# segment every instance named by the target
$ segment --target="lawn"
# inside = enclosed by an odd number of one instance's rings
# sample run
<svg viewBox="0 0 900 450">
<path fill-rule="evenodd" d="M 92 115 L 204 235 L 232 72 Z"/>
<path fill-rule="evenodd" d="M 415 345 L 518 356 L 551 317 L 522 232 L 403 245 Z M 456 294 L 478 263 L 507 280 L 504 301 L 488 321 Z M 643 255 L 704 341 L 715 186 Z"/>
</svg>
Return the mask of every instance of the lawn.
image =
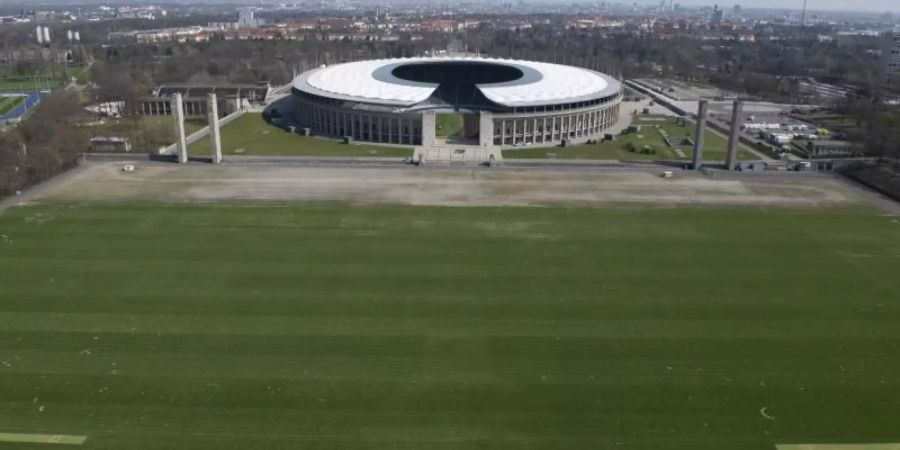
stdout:
<svg viewBox="0 0 900 450">
<path fill-rule="evenodd" d="M 238 154 L 284 156 L 288 155 L 301 156 L 382 156 L 405 157 L 412 156 L 412 149 L 363 144 L 344 144 L 335 140 L 296 135 L 266 123 L 258 113 L 247 113 L 221 128 L 222 150 L 225 155 Z M 206 155 L 210 153 L 208 136 L 189 146 L 189 153 Z"/>
<path fill-rule="evenodd" d="M 131 140 L 134 152 L 154 152 L 160 148 L 174 143 L 176 139 L 173 116 L 134 116 L 124 119 L 108 119 L 101 124 L 90 126 L 91 136 L 111 136 L 126 137 Z M 192 117 L 185 120 L 185 130 L 188 135 L 206 126 L 206 119 Z"/>
<path fill-rule="evenodd" d="M 455 113 L 441 113 L 436 115 L 435 119 L 436 125 L 436 136 L 441 137 L 459 137 L 459 136 L 463 129 L 463 115 Z"/>
<path fill-rule="evenodd" d="M 856 134 L 860 134 L 861 130 L 859 124 L 853 119 L 847 116 L 841 114 L 835 111 L 823 110 L 811 113 L 798 113 L 793 115 L 803 120 L 812 123 L 819 127 L 827 129 L 831 131 L 839 131 Z"/>
<path fill-rule="evenodd" d="M 692 145 L 678 145 L 683 138 L 689 138 L 693 143 L 696 124 L 688 119 L 686 126 L 678 125 L 674 117 L 645 115 L 635 116 L 633 125 L 641 126 L 640 132 L 622 134 L 613 141 L 606 141 L 594 144 L 582 144 L 564 148 L 559 146 L 539 148 L 526 148 L 502 151 L 504 158 L 529 158 L 584 159 L 641 160 L 679 160 L 690 161 L 693 155 Z M 724 160 L 727 152 L 727 138 L 706 129 L 703 156 L 705 160 Z M 744 160 L 758 159 L 755 155 L 748 151 L 744 145 L 739 145 L 739 159 Z M 664 131 L 676 144 L 673 148 L 667 145 L 660 130 Z M 626 146 L 631 143 L 637 151 L 629 151 Z M 644 152 L 644 146 L 650 147 L 654 152 Z"/>
<path fill-rule="evenodd" d="M 420 207 L 329 204 L 79 204 L 19 206 L 0 215 L 0 433 L 23 440 L 31 433 L 85 436 L 84 449 L 472 449 L 556 449 L 773 450 L 776 443 L 900 442 L 900 281 L 895 274 L 900 255 L 900 223 L 867 209 L 687 208 L 613 207 L 603 209 Z"/>
<path fill-rule="evenodd" d="M 0 91 L 4 90 L 25 91 L 33 92 L 36 88 L 41 90 L 48 89 L 54 89 L 69 79 L 64 74 L 62 66 L 57 66 L 52 70 L 44 70 L 26 74 L 18 73 L 0 68 Z M 84 71 L 84 66 L 78 65 L 68 65 L 68 75 L 79 77 Z"/>
<path fill-rule="evenodd" d="M 0 91 L 6 90 L 13 91 L 23 91 L 32 92 L 36 89 L 51 89 L 56 87 L 64 80 L 61 78 L 40 77 L 36 79 L 32 77 L 11 77 L 0 77 Z"/>
<path fill-rule="evenodd" d="M 23 96 L 0 96 L 0 116 L 8 113 L 20 105 L 27 97 Z"/>
</svg>

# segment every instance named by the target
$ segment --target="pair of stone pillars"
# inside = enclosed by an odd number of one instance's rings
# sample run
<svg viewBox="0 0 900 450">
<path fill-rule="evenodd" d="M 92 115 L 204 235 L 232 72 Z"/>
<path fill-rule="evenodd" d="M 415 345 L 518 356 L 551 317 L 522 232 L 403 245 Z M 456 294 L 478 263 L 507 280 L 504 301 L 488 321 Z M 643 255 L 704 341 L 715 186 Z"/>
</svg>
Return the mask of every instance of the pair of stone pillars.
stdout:
<svg viewBox="0 0 900 450">
<path fill-rule="evenodd" d="M 213 164 L 219 164 L 222 160 L 220 129 L 216 94 L 210 93 L 207 97 L 207 106 L 211 153 L 211 158 Z M 177 93 L 174 95 L 172 108 L 175 119 L 175 124 L 177 159 L 179 163 L 184 163 L 188 162 L 188 157 L 184 121 L 184 111 L 182 93 Z"/>
<path fill-rule="evenodd" d="M 731 120 L 731 126 L 729 136 L 726 158 L 726 166 L 729 171 L 734 170 L 737 162 L 737 149 L 739 141 L 739 133 L 742 120 L 743 101 L 734 101 L 733 106 Z M 694 151 L 692 162 L 692 169 L 699 170 L 702 166 L 702 155 L 708 108 L 708 100 L 700 100 L 698 107 Z"/>
</svg>

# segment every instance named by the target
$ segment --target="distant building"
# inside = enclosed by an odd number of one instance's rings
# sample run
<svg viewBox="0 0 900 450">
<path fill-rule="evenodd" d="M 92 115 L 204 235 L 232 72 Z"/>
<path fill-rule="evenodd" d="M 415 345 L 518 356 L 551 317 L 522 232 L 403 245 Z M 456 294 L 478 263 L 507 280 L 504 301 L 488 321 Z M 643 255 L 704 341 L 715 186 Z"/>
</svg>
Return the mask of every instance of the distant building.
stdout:
<svg viewBox="0 0 900 450">
<path fill-rule="evenodd" d="M 155 88 L 152 96 L 139 99 L 130 109 L 139 115 L 172 115 L 171 103 L 175 93 L 181 93 L 183 98 L 184 112 L 186 116 L 205 116 L 207 112 L 207 94 L 213 93 L 217 94 L 218 110 L 220 114 L 228 114 L 247 107 L 253 104 L 263 104 L 271 94 L 271 86 L 267 83 L 262 83 L 258 85 L 162 85 Z"/>
<path fill-rule="evenodd" d="M 900 80 L 900 31 L 886 33 L 886 47 L 884 51 L 884 75 L 887 80 Z"/>
<path fill-rule="evenodd" d="M 92 152 L 111 153 L 130 152 L 131 148 L 130 140 L 124 137 L 108 136 L 98 136 L 90 139 L 90 149 Z"/>
<path fill-rule="evenodd" d="M 806 148 L 807 154 L 809 158 L 853 157 L 859 153 L 857 147 L 849 142 L 843 141 L 823 140 L 825 141 L 808 141 Z"/>
<path fill-rule="evenodd" d="M 257 28 L 263 25 L 264 21 L 260 19 L 255 18 L 253 9 L 248 7 L 238 8 L 238 13 L 237 28 Z"/>
<path fill-rule="evenodd" d="M 53 22 L 54 18 L 54 14 L 53 11 L 43 10 L 34 10 L 32 13 L 32 21 L 39 24 L 43 24 Z"/>
<path fill-rule="evenodd" d="M 710 20 L 710 25 L 714 26 L 718 26 L 722 23 L 724 16 L 724 10 L 718 9 L 718 5 L 714 5 L 714 8 L 711 15 Z"/>
</svg>

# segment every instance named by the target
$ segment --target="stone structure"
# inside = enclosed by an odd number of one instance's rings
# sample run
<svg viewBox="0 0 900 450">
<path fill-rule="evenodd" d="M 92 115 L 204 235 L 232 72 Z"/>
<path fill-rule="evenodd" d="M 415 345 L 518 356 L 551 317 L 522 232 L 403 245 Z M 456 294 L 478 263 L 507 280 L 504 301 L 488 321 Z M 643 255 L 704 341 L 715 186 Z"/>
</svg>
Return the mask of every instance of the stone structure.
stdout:
<svg viewBox="0 0 900 450">
<path fill-rule="evenodd" d="M 208 121 L 210 138 L 211 158 L 212 163 L 216 164 L 220 163 L 222 159 L 221 140 L 217 101 L 216 94 L 211 92 L 208 96 Z"/>
<path fill-rule="evenodd" d="M 173 98 L 171 108 L 174 113 L 175 121 L 175 133 L 177 148 L 177 159 L 179 163 L 184 163 L 188 162 L 187 148 L 184 121 L 184 112 L 181 93 L 176 93 Z"/>
<path fill-rule="evenodd" d="M 700 100 L 698 106 L 694 151 L 692 162 L 692 169 L 696 170 L 700 170 L 702 166 L 703 156 L 703 149 L 708 108 L 708 100 Z"/>
<path fill-rule="evenodd" d="M 742 113 L 743 107 L 743 101 L 734 101 L 731 119 L 731 125 L 726 160 L 726 166 L 729 171 L 735 170 L 738 157 L 738 153 L 739 135 L 743 121 Z"/>
</svg>

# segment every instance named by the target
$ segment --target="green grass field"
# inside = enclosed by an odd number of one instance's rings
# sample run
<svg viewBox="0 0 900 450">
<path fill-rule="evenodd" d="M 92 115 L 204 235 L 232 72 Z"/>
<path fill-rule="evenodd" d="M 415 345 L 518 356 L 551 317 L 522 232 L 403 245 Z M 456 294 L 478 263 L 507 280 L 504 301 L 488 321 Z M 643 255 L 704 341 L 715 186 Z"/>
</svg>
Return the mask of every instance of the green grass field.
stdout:
<svg viewBox="0 0 900 450">
<path fill-rule="evenodd" d="M 20 105 L 27 97 L 21 96 L 4 96 L 0 98 L 0 115 L 6 114 L 14 109 Z"/>
<path fill-rule="evenodd" d="M 288 132 L 265 122 L 259 113 L 248 113 L 221 128 L 222 149 L 224 154 L 268 155 L 275 156 L 376 156 L 407 157 L 412 156 L 412 149 L 363 144 L 347 145 L 334 140 L 302 136 Z M 209 139 L 205 138 L 189 146 L 189 153 L 207 156 L 210 152 Z"/>
<path fill-rule="evenodd" d="M 602 209 L 421 207 L 318 204 L 117 205 L 86 203 L 19 207 L 0 214 L 0 432 L 10 439 L 47 440 L 49 435 L 87 436 L 83 449 L 472 449 L 773 449 L 776 443 L 899 442 L 900 360 L 900 222 L 867 209 L 688 208 L 612 207 Z"/>
<path fill-rule="evenodd" d="M 566 159 L 665 160 L 682 160 L 689 161 L 693 155 L 693 148 L 689 145 L 678 145 L 674 148 L 667 146 L 659 130 L 664 130 L 668 136 L 677 140 L 687 137 L 694 141 L 695 123 L 688 121 L 686 128 L 676 124 L 673 117 L 646 115 L 639 115 L 634 118 L 634 124 L 642 127 L 640 132 L 619 135 L 615 141 L 606 141 L 595 144 L 582 144 L 565 148 L 561 147 L 525 148 L 503 151 L 504 158 L 541 159 L 545 158 Z M 704 160 L 724 160 L 727 152 L 727 139 L 708 130 L 705 134 Z M 739 159 L 744 160 L 758 159 L 742 145 L 739 148 Z M 646 145 L 655 150 L 655 153 L 645 153 L 642 148 Z M 628 143 L 633 144 L 637 151 L 631 152 L 625 148 Z M 674 149 L 680 149 L 681 155 Z"/>
<path fill-rule="evenodd" d="M 456 113 L 441 113 L 435 115 L 436 135 L 438 137 L 459 137 L 463 129 L 463 115 Z"/>
</svg>

